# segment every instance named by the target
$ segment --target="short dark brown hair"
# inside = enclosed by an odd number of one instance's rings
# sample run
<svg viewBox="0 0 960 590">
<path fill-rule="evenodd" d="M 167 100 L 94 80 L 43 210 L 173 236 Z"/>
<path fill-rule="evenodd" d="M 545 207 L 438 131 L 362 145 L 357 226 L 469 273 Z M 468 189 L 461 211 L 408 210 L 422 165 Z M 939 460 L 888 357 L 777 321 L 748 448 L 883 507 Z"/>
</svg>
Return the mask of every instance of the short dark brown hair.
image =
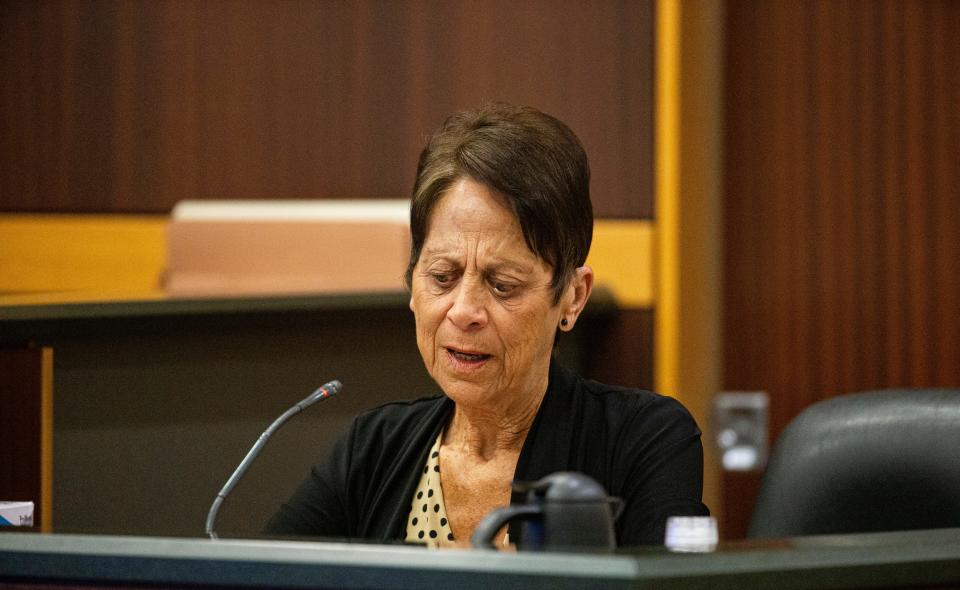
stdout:
<svg viewBox="0 0 960 590">
<path fill-rule="evenodd" d="M 590 171 L 586 154 L 578 138 L 563 122 L 533 108 L 494 103 L 475 110 L 459 112 L 449 117 L 438 131 L 431 136 L 420 156 L 412 197 L 410 220 L 412 243 L 406 278 L 408 288 L 412 283 L 412 275 L 427 235 L 432 210 L 449 188 L 458 180 L 467 178 L 490 187 L 502 195 L 518 220 L 527 246 L 532 252 L 551 266 L 553 273 L 551 285 L 556 303 L 577 268 L 585 263 L 592 239 L 593 215 L 589 192 Z"/>
</svg>

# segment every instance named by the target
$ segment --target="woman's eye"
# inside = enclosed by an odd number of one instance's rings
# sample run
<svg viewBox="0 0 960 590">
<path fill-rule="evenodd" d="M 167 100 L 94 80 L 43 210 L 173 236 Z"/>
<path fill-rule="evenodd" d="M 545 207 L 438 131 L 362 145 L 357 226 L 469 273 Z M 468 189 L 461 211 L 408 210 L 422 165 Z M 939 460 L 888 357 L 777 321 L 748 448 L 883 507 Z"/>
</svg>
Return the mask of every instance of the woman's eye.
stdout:
<svg viewBox="0 0 960 590">
<path fill-rule="evenodd" d="M 507 295 L 511 293 L 516 286 L 505 283 L 495 281 L 491 283 L 495 292 L 499 295 Z"/>
<path fill-rule="evenodd" d="M 435 282 L 440 285 L 445 285 L 449 283 L 452 279 L 451 275 L 446 273 L 432 273 L 432 277 Z"/>
</svg>

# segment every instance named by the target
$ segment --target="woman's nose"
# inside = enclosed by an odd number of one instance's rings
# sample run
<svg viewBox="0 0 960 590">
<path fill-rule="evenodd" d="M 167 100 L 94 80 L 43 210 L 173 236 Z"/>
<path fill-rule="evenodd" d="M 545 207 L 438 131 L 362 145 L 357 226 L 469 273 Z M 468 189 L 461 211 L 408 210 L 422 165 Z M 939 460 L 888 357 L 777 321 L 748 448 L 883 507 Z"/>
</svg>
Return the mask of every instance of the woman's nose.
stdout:
<svg viewBox="0 0 960 590">
<path fill-rule="evenodd" d="M 465 278 L 456 288 L 454 294 L 454 300 L 447 314 L 456 327 L 462 330 L 476 329 L 484 326 L 487 322 L 486 297 L 486 292 L 481 282 Z"/>
</svg>

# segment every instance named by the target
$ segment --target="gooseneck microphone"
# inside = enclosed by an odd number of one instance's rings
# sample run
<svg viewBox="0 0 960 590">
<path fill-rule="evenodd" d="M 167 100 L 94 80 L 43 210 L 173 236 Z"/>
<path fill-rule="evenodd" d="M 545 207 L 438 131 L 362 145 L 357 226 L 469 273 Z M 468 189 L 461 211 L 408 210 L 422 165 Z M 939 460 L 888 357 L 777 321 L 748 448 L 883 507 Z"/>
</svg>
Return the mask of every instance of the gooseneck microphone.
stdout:
<svg viewBox="0 0 960 590">
<path fill-rule="evenodd" d="M 232 490 L 268 441 L 271 435 L 291 417 L 313 404 L 336 394 L 342 389 L 342 383 L 338 380 L 333 380 L 323 385 L 301 401 L 290 408 L 280 416 L 264 431 L 227 481 L 211 505 L 206 522 L 206 532 L 209 537 L 214 540 L 218 538 L 215 529 L 215 522 L 219 509 L 226 497 Z"/>
</svg>

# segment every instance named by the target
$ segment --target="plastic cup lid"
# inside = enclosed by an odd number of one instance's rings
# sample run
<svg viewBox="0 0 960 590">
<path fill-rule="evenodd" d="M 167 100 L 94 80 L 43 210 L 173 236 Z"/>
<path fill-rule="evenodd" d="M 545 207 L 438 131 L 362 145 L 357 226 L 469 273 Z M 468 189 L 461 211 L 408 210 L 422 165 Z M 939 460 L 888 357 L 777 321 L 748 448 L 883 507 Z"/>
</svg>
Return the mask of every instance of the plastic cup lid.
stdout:
<svg viewBox="0 0 960 590">
<path fill-rule="evenodd" d="M 684 552 L 709 552 L 714 550 L 718 542 L 718 533 L 716 520 L 712 517 L 669 517 L 666 526 L 665 546 L 671 551 Z"/>
</svg>

